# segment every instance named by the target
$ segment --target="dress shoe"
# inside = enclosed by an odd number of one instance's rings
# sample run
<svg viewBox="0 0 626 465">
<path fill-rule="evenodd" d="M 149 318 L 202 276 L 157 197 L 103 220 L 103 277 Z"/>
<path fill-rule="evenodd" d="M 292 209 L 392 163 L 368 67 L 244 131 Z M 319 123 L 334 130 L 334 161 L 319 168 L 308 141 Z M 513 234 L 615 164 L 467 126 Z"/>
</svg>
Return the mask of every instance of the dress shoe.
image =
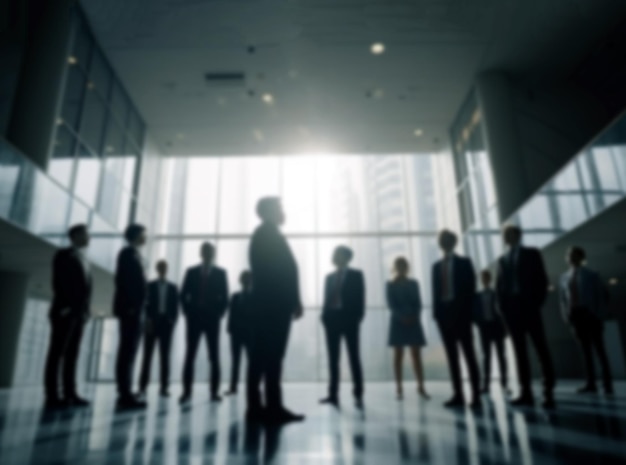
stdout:
<svg viewBox="0 0 626 465">
<path fill-rule="evenodd" d="M 169 397 L 170 395 L 168 390 L 166 389 L 161 389 L 160 394 L 158 394 L 162 397 Z"/>
<path fill-rule="evenodd" d="M 67 397 L 65 398 L 65 402 L 68 406 L 79 407 L 86 407 L 90 405 L 90 403 L 88 400 L 81 397 L 77 395 L 72 395 L 74 396 Z"/>
<path fill-rule="evenodd" d="M 364 405 L 363 398 L 361 397 L 356 397 L 355 400 L 355 406 L 358 410 L 362 410 L 364 409 Z"/>
<path fill-rule="evenodd" d="M 473 399 L 469 405 L 471 409 L 476 410 L 481 410 L 482 408 L 482 404 L 480 396 L 477 395 L 473 397 Z"/>
<path fill-rule="evenodd" d="M 481 388 L 480 393 L 484 395 L 488 395 L 490 393 L 490 389 L 489 386 L 483 386 L 485 387 Z"/>
<path fill-rule="evenodd" d="M 305 416 L 300 414 L 296 414 L 284 408 L 280 409 L 266 411 L 265 418 L 265 422 L 271 424 L 284 424 L 296 422 L 302 422 L 305 418 Z"/>
<path fill-rule="evenodd" d="M 210 397 L 212 403 L 219 403 L 222 401 L 222 397 L 220 395 L 216 394 L 212 394 Z"/>
<path fill-rule="evenodd" d="M 430 398 L 430 397 L 426 391 L 422 388 L 421 388 L 419 389 L 418 390 L 418 394 L 420 397 L 421 398 L 425 400 L 429 400 Z"/>
<path fill-rule="evenodd" d="M 183 393 L 179 399 L 179 404 L 184 405 L 182 404 L 187 404 L 191 399 L 191 394 L 189 393 Z"/>
<path fill-rule="evenodd" d="M 462 396 L 455 396 L 443 404 L 445 408 L 458 408 L 463 407 L 465 406 L 465 402 Z"/>
<path fill-rule="evenodd" d="M 321 404 L 326 405 L 338 406 L 339 402 L 338 398 L 333 396 L 329 396 L 329 397 L 322 399 L 318 402 Z"/>
<path fill-rule="evenodd" d="M 249 423 L 260 423 L 264 421 L 265 419 L 265 410 L 261 408 L 255 408 L 251 409 L 248 409 L 246 413 L 246 421 Z"/>
<path fill-rule="evenodd" d="M 116 407 L 120 410 L 130 410 L 143 409 L 147 407 L 147 402 L 139 400 L 133 396 L 128 397 L 121 397 L 117 399 Z"/>
<path fill-rule="evenodd" d="M 511 406 L 516 407 L 533 407 L 534 405 L 534 398 L 530 395 L 522 395 L 517 398 L 513 400 L 510 402 Z"/>
<path fill-rule="evenodd" d="M 232 396 L 237 395 L 237 390 L 232 388 L 230 389 L 224 393 L 224 396 Z"/>
<path fill-rule="evenodd" d="M 68 406 L 65 400 L 64 399 L 54 398 L 47 398 L 45 402 L 44 406 L 46 410 L 58 410 L 66 408 Z"/>
<path fill-rule="evenodd" d="M 575 391 L 579 394 L 594 394 L 598 392 L 597 386 L 596 386 L 592 384 L 587 384 L 579 388 Z"/>
</svg>

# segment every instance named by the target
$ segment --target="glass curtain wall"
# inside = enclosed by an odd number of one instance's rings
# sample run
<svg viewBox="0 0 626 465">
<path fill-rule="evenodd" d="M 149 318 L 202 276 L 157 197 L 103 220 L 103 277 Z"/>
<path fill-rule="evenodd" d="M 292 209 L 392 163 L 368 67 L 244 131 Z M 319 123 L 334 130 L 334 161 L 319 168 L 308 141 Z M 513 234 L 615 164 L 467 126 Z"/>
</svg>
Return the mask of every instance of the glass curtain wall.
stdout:
<svg viewBox="0 0 626 465">
<path fill-rule="evenodd" d="M 48 174 L 71 192 L 104 220 L 90 225 L 94 236 L 94 249 L 99 255 L 107 254 L 112 244 L 110 236 L 120 232 L 129 222 L 134 200 L 136 171 L 143 147 L 145 128 L 143 121 L 96 41 L 82 12 L 76 7 L 73 22 L 73 29 L 68 51 L 64 85 L 62 89 L 55 134 L 52 141 Z M 84 221 L 84 208 L 72 212 L 72 220 Z"/>
<path fill-rule="evenodd" d="M 283 229 L 298 260 L 301 277 L 301 292 L 306 311 L 303 319 L 294 325 L 285 374 L 286 379 L 294 381 L 320 381 L 327 377 L 327 362 L 323 335 L 319 320 L 324 276 L 332 270 L 331 255 L 335 245 L 346 244 L 353 248 L 355 255 L 353 266 L 364 270 L 367 288 L 367 314 L 362 329 L 362 347 L 366 378 L 370 380 L 392 380 L 390 352 L 387 346 L 389 312 L 385 304 L 384 287 L 391 274 L 391 264 L 396 257 L 403 255 L 411 261 L 413 275 L 420 280 L 424 303 L 423 322 L 429 343 L 425 356 L 428 375 L 445 378 L 447 372 L 438 334 L 432 322 L 430 271 L 432 263 L 439 257 L 436 245 L 436 231 L 443 227 L 458 229 L 451 156 L 444 154 L 434 155 L 394 155 L 374 156 L 344 155 L 169 158 L 163 162 L 161 183 L 166 192 L 159 229 L 154 238 L 149 259 L 151 278 L 156 260 L 164 258 L 170 263 L 170 278 L 180 284 L 186 267 L 199 263 L 199 245 L 207 239 L 217 246 L 217 263 L 227 270 L 231 293 L 238 289 L 238 276 L 248 265 L 247 255 L 250 235 L 258 224 L 254 206 L 261 196 L 276 195 L 283 199 L 287 220 Z M 105 323 L 98 369 L 99 379 L 111 379 L 117 338 L 115 322 Z M 184 351 L 184 320 L 177 327 L 173 352 L 173 375 L 179 377 Z M 205 354 L 201 351 L 197 364 L 197 380 L 206 380 L 208 364 Z M 230 366 L 227 336 L 222 332 L 221 358 L 226 374 Z M 345 366 L 342 374 L 350 376 Z"/>
</svg>

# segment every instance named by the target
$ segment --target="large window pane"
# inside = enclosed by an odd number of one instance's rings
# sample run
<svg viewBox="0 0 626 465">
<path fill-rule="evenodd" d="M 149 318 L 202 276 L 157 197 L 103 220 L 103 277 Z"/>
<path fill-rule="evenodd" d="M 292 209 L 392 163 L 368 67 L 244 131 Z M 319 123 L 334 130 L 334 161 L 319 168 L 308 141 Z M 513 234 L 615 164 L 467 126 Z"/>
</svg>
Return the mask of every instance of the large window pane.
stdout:
<svg viewBox="0 0 626 465">
<path fill-rule="evenodd" d="M 94 157 L 82 146 L 76 163 L 77 163 L 74 193 L 86 203 L 89 207 L 95 207 L 98 190 L 100 183 L 100 177 L 102 164 L 100 159 Z"/>
<path fill-rule="evenodd" d="M 65 187 L 70 188 L 74 165 L 74 160 L 75 148 L 77 143 L 75 138 L 65 125 L 58 125 L 55 138 L 53 142 L 53 147 L 52 156 L 49 163 L 48 172 L 51 176 Z"/>
<path fill-rule="evenodd" d="M 282 179 L 281 194 L 287 218 L 287 221 L 284 228 L 285 232 L 310 232 L 316 230 L 316 195 L 317 163 L 315 157 L 292 157 L 283 159 L 281 181 Z"/>
<path fill-rule="evenodd" d="M 217 233 L 217 219 L 218 197 L 220 179 L 219 174 L 221 160 L 213 158 L 200 158 L 191 160 L 192 169 L 188 170 L 187 182 L 184 187 L 188 194 L 185 199 L 184 208 L 184 233 Z M 222 203 L 223 208 L 228 208 L 229 204 L 228 199 Z"/>
<path fill-rule="evenodd" d="M 105 127 L 104 126 L 106 114 L 106 108 L 102 100 L 93 89 L 89 89 L 89 83 L 85 97 L 80 127 L 79 130 L 80 136 L 87 146 L 96 154 L 100 154 L 101 144 L 103 137 Z"/>
</svg>

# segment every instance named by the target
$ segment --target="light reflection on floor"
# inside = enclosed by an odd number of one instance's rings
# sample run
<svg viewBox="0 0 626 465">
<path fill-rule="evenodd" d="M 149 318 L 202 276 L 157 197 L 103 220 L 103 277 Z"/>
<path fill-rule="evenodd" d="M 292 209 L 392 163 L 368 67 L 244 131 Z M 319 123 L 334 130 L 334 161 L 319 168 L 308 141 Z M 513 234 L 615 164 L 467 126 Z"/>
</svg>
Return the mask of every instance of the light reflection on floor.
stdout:
<svg viewBox="0 0 626 465">
<path fill-rule="evenodd" d="M 354 409 L 346 387 L 342 410 L 319 406 L 316 401 L 325 393 L 324 385 L 287 385 L 286 394 L 288 405 L 308 415 L 306 423 L 271 429 L 249 428 L 241 421 L 245 405 L 242 397 L 228 399 L 219 405 L 209 404 L 204 387 L 196 386 L 196 396 L 191 406 L 181 409 L 176 402 L 176 394 L 166 400 L 158 399 L 156 389 L 150 390 L 150 407 L 146 412 L 115 413 L 113 407 L 115 396 L 113 385 L 106 384 L 89 387 L 90 395 L 94 402 L 91 409 L 67 411 L 51 414 L 42 412 L 40 389 L 0 390 L 0 464 L 182 464 L 186 465 L 279 463 L 284 464 L 361 464 L 392 465 L 398 463 L 477 464 L 626 463 L 626 385 L 620 384 L 612 401 L 601 396 L 583 397 L 571 394 L 575 386 L 561 382 L 558 393 L 559 409 L 549 414 L 539 409 L 520 411 L 508 409 L 498 389 L 490 398 L 485 398 L 483 413 L 468 411 L 452 412 L 440 407 L 449 392 L 447 383 L 429 383 L 432 400 L 422 401 L 407 395 L 403 402 L 396 402 L 391 384 L 368 384 L 364 413 Z"/>
</svg>

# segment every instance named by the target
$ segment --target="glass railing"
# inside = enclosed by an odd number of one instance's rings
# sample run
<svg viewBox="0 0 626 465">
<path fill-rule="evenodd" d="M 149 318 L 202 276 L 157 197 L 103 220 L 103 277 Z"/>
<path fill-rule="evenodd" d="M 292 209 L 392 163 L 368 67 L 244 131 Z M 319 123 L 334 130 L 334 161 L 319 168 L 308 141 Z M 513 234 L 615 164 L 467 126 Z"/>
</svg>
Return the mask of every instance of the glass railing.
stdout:
<svg viewBox="0 0 626 465">
<path fill-rule="evenodd" d="M 623 114 L 568 163 L 515 213 L 508 221 L 523 228 L 526 243 L 540 248 L 544 248 L 565 234 L 588 221 L 626 196 L 626 114 Z M 464 240 L 467 253 L 475 259 L 477 266 L 485 267 L 494 261 L 503 251 L 496 209 L 492 208 L 464 234 Z"/>
<path fill-rule="evenodd" d="M 41 170 L 7 141 L 0 139 L 0 218 L 44 239 L 55 246 L 61 246 L 67 244 L 66 231 L 71 224 L 84 223 L 89 226 L 92 236 L 92 241 L 87 255 L 91 261 L 109 271 L 113 271 L 117 252 L 122 244 L 122 235 L 118 230 L 86 204 L 74 196 L 64 187 Z"/>
</svg>

